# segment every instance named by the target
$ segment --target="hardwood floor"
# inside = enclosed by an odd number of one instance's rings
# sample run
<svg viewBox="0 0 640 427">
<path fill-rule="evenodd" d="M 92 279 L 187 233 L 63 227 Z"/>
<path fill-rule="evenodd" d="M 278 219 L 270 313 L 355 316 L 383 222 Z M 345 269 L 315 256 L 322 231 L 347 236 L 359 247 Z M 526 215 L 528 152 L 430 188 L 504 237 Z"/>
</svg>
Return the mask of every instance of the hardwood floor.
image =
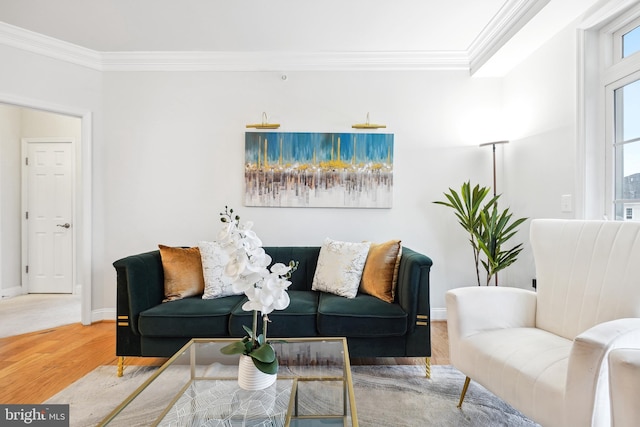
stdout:
<svg viewBox="0 0 640 427">
<path fill-rule="evenodd" d="M 74 324 L 36 332 L 0 339 L 0 404 L 35 404 L 42 403 L 69 385 L 101 365 L 113 365 L 115 376 L 117 361 L 115 354 L 115 322 L 102 322 L 87 326 Z M 432 353 L 431 364 L 436 365 L 449 365 L 449 354 L 446 321 L 433 321 L 432 326 Z M 424 358 L 360 358 L 352 360 L 352 364 L 424 364 Z M 166 359 L 160 358 L 127 358 L 124 365 L 143 365 L 160 366 Z"/>
</svg>

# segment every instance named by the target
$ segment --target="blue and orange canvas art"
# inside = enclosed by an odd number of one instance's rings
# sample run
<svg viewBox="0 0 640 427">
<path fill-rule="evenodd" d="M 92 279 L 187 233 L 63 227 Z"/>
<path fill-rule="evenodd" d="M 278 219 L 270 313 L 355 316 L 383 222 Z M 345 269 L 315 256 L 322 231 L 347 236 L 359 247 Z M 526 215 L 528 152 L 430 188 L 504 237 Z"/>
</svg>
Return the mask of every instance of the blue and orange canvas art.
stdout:
<svg viewBox="0 0 640 427">
<path fill-rule="evenodd" d="M 245 132 L 245 205 L 268 207 L 337 207 L 360 208 L 388 208 L 392 207 L 394 135 L 386 133 L 317 133 L 295 132 Z"/>
</svg>

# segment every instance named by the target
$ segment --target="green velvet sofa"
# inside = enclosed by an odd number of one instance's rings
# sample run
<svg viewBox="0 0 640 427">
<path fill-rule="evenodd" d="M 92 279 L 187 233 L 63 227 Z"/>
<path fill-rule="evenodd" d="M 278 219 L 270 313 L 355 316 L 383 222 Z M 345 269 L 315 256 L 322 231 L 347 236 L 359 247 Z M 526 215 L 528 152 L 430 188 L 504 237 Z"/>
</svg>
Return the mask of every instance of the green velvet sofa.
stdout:
<svg viewBox="0 0 640 427">
<path fill-rule="evenodd" d="M 296 260 L 300 263 L 292 277 L 289 292 L 291 302 L 287 309 L 270 313 L 269 338 L 321 336 L 346 337 L 351 357 L 426 357 L 427 376 L 430 376 L 429 359 L 431 355 L 429 278 L 432 262 L 429 257 L 404 247 L 399 266 L 395 303 L 388 303 L 370 295 L 360 293 L 353 299 L 311 290 L 320 249 L 319 247 L 264 247 L 275 263 Z M 119 375 L 122 375 L 124 356 L 170 357 L 192 338 L 241 337 L 245 335 L 242 325 L 251 326 L 252 313 L 243 311 L 241 307 L 246 297 L 242 295 L 210 299 L 194 297 L 163 303 L 164 293 L 163 269 L 159 250 L 122 258 L 113 264 L 117 273 L 117 292 L 116 353 L 119 358 Z"/>
</svg>

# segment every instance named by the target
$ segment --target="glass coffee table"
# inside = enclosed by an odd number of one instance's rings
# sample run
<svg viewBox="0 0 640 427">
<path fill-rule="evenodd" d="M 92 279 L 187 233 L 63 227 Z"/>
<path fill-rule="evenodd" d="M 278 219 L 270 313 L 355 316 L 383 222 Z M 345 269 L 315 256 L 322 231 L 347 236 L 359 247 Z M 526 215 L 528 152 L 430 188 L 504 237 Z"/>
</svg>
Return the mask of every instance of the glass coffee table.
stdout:
<svg viewBox="0 0 640 427">
<path fill-rule="evenodd" d="M 276 383 L 261 391 L 245 391 L 238 386 L 237 377 L 239 355 L 222 355 L 220 348 L 238 339 L 193 339 L 163 365 L 101 422 L 100 426 L 243 426 L 247 427 L 292 426 L 308 427 L 323 426 L 358 426 L 357 415 L 346 338 L 292 338 L 272 343 L 280 364 Z"/>
</svg>

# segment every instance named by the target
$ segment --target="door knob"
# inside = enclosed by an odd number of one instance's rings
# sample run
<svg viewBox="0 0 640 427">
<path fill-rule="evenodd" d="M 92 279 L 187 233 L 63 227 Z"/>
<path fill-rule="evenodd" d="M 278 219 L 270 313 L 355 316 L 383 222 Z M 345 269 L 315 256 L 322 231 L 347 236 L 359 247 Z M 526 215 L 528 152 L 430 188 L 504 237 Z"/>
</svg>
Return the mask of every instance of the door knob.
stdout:
<svg viewBox="0 0 640 427">
<path fill-rule="evenodd" d="M 67 229 L 71 227 L 72 226 L 68 223 L 64 223 L 66 224 L 57 224 L 57 227 L 61 227 Z"/>
</svg>

